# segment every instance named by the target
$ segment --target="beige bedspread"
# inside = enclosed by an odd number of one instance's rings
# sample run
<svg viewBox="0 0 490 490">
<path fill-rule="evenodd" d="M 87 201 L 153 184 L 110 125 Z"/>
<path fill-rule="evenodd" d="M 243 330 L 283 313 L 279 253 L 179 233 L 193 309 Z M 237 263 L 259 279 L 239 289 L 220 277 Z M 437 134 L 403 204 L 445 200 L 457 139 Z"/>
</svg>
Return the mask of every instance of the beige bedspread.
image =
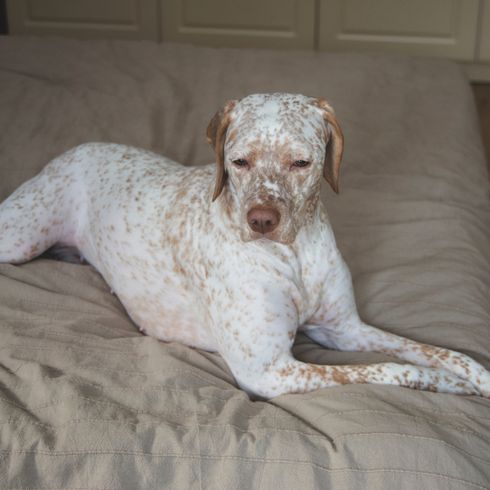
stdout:
<svg viewBox="0 0 490 490">
<path fill-rule="evenodd" d="M 360 312 L 367 322 L 415 339 L 463 351 L 490 368 L 490 219 L 489 186 L 470 88 L 459 67 L 447 62 L 364 55 L 219 50 L 144 42 L 90 42 L 0 37 L 0 195 L 2 199 L 62 151 L 87 140 L 120 142 L 154 150 L 186 164 L 204 164 L 214 159 L 205 141 L 206 123 L 225 100 L 256 92 L 287 91 L 326 96 L 336 109 L 347 138 L 340 196 L 325 189 L 325 198 L 340 248 L 352 270 Z M 238 388 L 220 356 L 141 336 L 97 272 L 92 267 L 39 259 L 21 266 L 0 265 L 0 488 L 185 489 L 355 488 L 490 489 L 490 400 L 430 393 L 395 387 L 353 385 L 279 397 L 269 402 L 253 402 Z M 389 359 L 381 354 L 329 352 L 300 337 L 294 350 L 300 359 L 322 363 L 371 362 Z"/>
</svg>

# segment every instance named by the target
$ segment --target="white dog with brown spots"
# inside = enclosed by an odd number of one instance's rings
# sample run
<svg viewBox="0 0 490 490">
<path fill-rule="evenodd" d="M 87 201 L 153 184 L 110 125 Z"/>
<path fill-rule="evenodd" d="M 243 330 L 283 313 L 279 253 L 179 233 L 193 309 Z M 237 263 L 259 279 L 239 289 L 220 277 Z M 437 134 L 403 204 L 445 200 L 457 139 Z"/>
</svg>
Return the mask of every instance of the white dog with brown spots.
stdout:
<svg viewBox="0 0 490 490">
<path fill-rule="evenodd" d="M 149 151 L 113 144 L 96 143 L 80 145 L 49 163 L 41 173 L 20 187 L 0 207 L 0 262 L 20 263 L 30 260 L 55 244 L 74 246 L 100 272 L 142 331 L 163 341 L 175 341 L 206 350 L 219 352 L 228 364 L 241 388 L 267 399 L 284 393 L 302 392 L 349 383 L 389 384 L 442 392 L 490 396 L 490 373 L 474 360 L 461 353 L 408 340 L 363 323 L 357 314 L 350 274 L 336 246 L 333 233 L 319 196 L 322 175 L 337 192 L 344 137 L 331 107 L 325 100 L 290 94 L 260 94 L 229 102 L 214 117 L 208 127 L 208 139 L 216 151 L 216 165 L 185 167 Z M 328 366 L 299 362 L 290 352 L 298 329 L 327 348 L 355 351 L 380 351 L 397 357 L 408 363 Z"/>
</svg>

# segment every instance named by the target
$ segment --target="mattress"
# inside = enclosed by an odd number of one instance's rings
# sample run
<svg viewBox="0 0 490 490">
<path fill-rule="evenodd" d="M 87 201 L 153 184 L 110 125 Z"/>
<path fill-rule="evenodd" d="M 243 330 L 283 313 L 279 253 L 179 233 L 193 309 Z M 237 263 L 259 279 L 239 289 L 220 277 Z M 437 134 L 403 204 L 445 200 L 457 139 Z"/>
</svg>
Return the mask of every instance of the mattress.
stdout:
<svg viewBox="0 0 490 490">
<path fill-rule="evenodd" d="M 452 62 L 377 55 L 216 49 L 174 44 L 0 37 L 0 200 L 61 152 L 87 141 L 117 142 L 149 149 L 191 166 L 214 161 L 204 135 L 208 121 L 226 100 L 253 93 L 284 91 L 326 97 L 335 108 L 345 134 L 346 144 L 340 196 L 324 187 L 323 195 L 340 249 L 352 272 L 358 306 L 363 320 L 389 331 L 466 353 L 490 369 L 490 216 L 489 183 L 471 90 L 461 68 Z M 347 385 L 301 394 L 282 395 L 269 401 L 253 401 L 238 387 L 220 355 L 142 336 L 95 268 L 40 258 L 20 266 L 0 264 L 0 488 L 126 489 L 195 488 L 405 488 L 490 489 L 490 399 L 433 393 L 391 386 Z M 363 363 L 392 360 L 383 354 L 337 352 L 322 348 L 300 335 L 293 350 L 298 359 L 325 364 Z"/>
</svg>

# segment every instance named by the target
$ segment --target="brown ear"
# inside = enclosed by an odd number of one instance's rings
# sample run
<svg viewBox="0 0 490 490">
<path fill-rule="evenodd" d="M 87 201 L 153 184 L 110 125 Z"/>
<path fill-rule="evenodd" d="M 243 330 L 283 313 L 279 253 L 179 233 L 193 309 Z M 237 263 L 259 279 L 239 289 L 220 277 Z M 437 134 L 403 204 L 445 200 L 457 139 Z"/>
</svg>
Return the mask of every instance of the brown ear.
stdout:
<svg viewBox="0 0 490 490">
<path fill-rule="evenodd" d="M 214 201 L 221 193 L 226 181 L 226 174 L 224 166 L 224 147 L 226 136 L 226 132 L 231 120 L 230 113 L 238 101 L 232 100 L 227 102 L 223 108 L 217 112 L 211 120 L 207 128 L 207 141 L 215 150 L 217 168 L 216 171 L 216 181 L 212 201 Z"/>
<path fill-rule="evenodd" d="M 344 144 L 344 139 L 342 131 L 332 108 L 325 98 L 318 98 L 313 104 L 321 109 L 327 132 L 329 136 L 327 143 L 323 176 L 337 194 L 339 190 L 340 164 L 342 159 Z"/>
</svg>

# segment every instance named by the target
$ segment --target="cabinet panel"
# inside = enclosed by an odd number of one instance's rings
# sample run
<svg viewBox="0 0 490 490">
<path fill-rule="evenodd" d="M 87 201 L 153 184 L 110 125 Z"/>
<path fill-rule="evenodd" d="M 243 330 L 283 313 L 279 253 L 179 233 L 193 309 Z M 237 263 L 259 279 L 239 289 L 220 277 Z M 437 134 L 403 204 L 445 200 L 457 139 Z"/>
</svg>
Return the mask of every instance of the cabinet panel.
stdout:
<svg viewBox="0 0 490 490">
<path fill-rule="evenodd" d="M 162 22 L 162 40 L 180 41 L 219 46 L 256 47 L 281 47 L 314 48 L 314 0 L 205 0 L 161 0 Z"/>
<path fill-rule="evenodd" d="M 388 52 L 469 60 L 473 60 L 476 43 L 476 29 L 478 14 L 478 0 L 320 0 L 320 25 L 319 40 L 320 50 L 355 50 Z"/>
<path fill-rule="evenodd" d="M 486 0 L 482 0 L 481 25 L 481 29 L 479 43 L 479 61 L 486 62 L 490 62 L 490 1 Z"/>
<path fill-rule="evenodd" d="M 149 39 L 158 40 L 159 36 L 158 15 L 158 0 L 86 0 L 82 1 L 78 0 L 7 0 L 7 9 L 10 33 L 15 34 L 56 35 L 84 38 L 96 38 Z"/>
</svg>

